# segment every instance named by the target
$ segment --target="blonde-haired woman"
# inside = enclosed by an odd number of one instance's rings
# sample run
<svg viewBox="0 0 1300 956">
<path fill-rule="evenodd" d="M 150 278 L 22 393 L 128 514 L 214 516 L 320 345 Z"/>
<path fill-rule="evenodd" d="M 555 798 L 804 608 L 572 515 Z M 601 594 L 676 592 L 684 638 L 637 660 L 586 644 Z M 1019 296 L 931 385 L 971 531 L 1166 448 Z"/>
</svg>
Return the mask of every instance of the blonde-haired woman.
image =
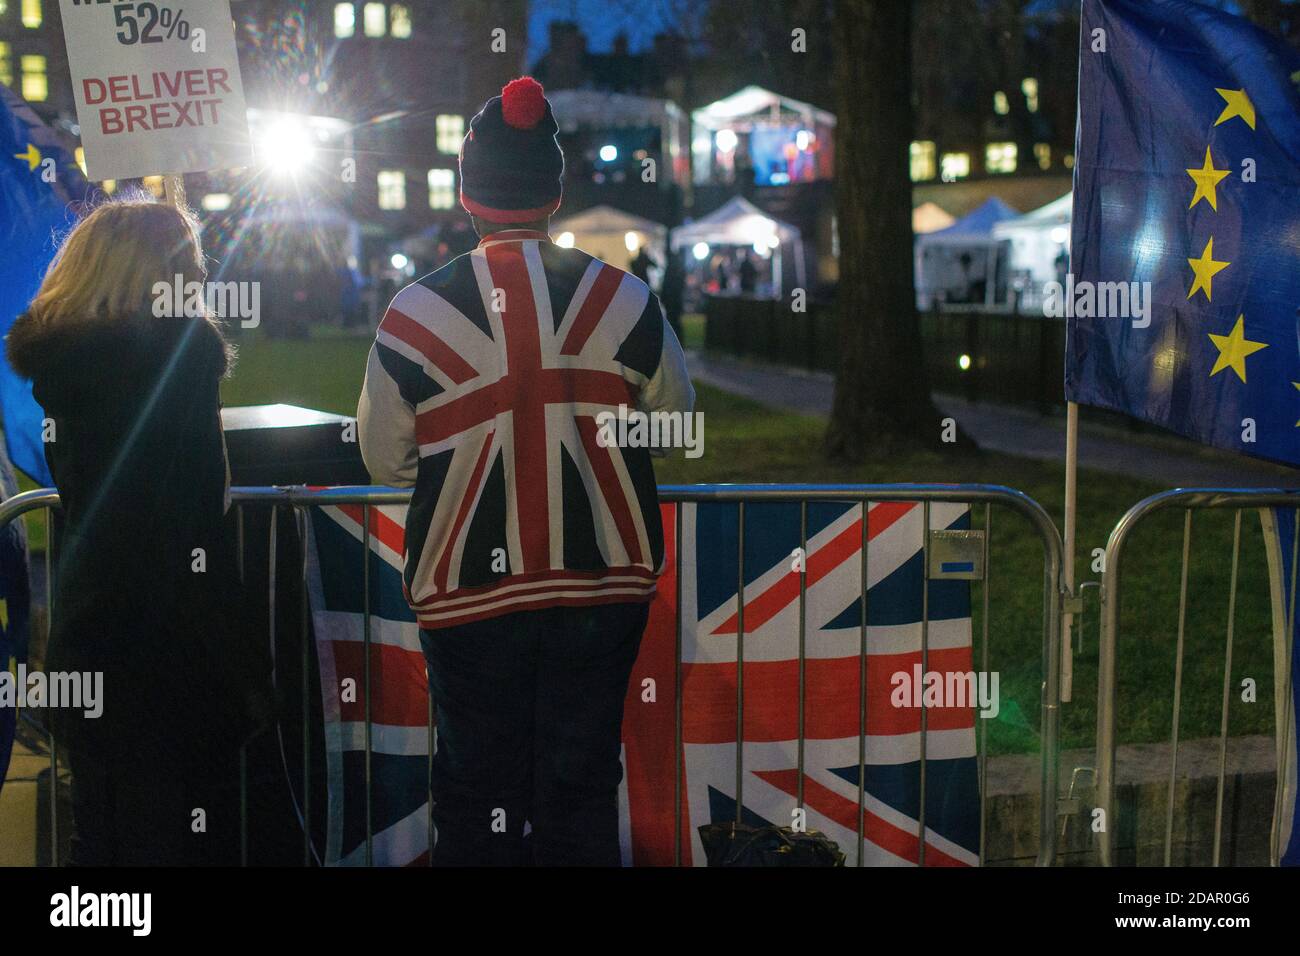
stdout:
<svg viewBox="0 0 1300 956">
<path fill-rule="evenodd" d="M 234 772 L 240 709 L 232 704 L 247 691 L 234 677 L 238 577 L 225 518 L 228 487 L 218 390 L 232 353 L 216 322 L 205 315 L 178 315 L 154 288 L 206 280 L 198 227 L 190 213 L 148 201 L 119 201 L 95 208 L 66 237 L 35 298 L 7 335 L 7 354 L 14 369 L 34 382 L 34 394 L 47 413 L 46 454 L 62 503 L 54 576 L 47 672 L 81 673 L 86 687 L 102 674 L 102 699 L 92 708 L 51 708 L 50 723 L 72 771 L 73 837 L 71 863 L 88 865 L 179 864 L 226 860 L 237 825 L 237 804 L 223 788 Z"/>
</svg>

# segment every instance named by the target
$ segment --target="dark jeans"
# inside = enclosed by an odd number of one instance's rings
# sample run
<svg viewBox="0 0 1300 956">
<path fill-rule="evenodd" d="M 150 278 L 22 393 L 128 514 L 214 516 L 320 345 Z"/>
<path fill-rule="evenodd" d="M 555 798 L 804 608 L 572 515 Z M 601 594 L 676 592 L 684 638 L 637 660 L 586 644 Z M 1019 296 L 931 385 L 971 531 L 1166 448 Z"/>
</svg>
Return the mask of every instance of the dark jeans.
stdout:
<svg viewBox="0 0 1300 956">
<path fill-rule="evenodd" d="M 617 792 L 623 771 L 620 762 L 622 713 L 629 679 L 647 620 L 648 603 L 549 608 L 512 614 L 459 626 L 421 632 L 437 719 L 437 748 L 433 763 L 434 819 L 438 837 L 432 861 L 437 865 L 620 865 Z"/>
</svg>

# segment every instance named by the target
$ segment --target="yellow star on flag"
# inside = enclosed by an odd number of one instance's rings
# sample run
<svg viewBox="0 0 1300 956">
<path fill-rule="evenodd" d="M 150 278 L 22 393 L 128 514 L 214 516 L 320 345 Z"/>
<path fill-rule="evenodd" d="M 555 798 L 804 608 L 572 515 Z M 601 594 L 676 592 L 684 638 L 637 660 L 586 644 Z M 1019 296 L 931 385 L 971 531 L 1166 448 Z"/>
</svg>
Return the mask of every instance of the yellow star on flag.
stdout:
<svg viewBox="0 0 1300 956">
<path fill-rule="evenodd" d="M 1241 117 L 1253 131 L 1255 127 L 1255 109 L 1244 89 L 1238 90 L 1232 90 L 1216 88 L 1216 92 L 1224 99 L 1226 105 L 1214 125 L 1219 125 L 1234 117 Z"/>
<path fill-rule="evenodd" d="M 23 160 L 27 162 L 29 167 L 29 171 L 34 171 L 41 162 L 42 158 L 41 154 L 35 145 L 29 143 L 27 151 L 23 153 L 13 154 L 14 158 Z"/>
<path fill-rule="evenodd" d="M 1219 351 L 1219 355 L 1210 373 L 1211 377 L 1230 367 L 1244 384 L 1247 380 L 1245 359 L 1250 355 L 1267 347 L 1267 343 L 1255 342 L 1246 339 L 1244 329 L 1244 314 L 1239 316 L 1231 332 L 1225 336 L 1210 333 L 1209 338 Z"/>
<path fill-rule="evenodd" d="M 1195 192 L 1188 209 L 1192 208 L 1203 198 L 1207 200 L 1213 209 L 1217 211 L 1216 185 L 1224 178 L 1230 175 L 1230 169 L 1219 170 L 1214 167 L 1210 150 L 1207 146 L 1203 168 L 1188 168 L 1186 171 L 1196 184 Z"/>
<path fill-rule="evenodd" d="M 1190 300 L 1199 289 L 1203 291 L 1208 301 L 1212 301 L 1212 277 L 1231 263 L 1213 259 L 1213 237 L 1210 237 L 1200 258 L 1196 259 L 1188 258 L 1187 260 L 1195 275 L 1194 281 L 1187 297 Z"/>
</svg>

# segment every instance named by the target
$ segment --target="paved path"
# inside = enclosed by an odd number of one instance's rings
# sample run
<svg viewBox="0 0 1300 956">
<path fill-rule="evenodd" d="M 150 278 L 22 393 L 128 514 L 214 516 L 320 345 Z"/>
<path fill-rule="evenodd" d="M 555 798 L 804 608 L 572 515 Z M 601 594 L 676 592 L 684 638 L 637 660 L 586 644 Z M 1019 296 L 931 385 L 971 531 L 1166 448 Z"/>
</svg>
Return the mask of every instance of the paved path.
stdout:
<svg viewBox="0 0 1300 956">
<path fill-rule="evenodd" d="M 1087 468 L 1149 480 L 1168 487 L 1294 487 L 1300 484 L 1300 471 L 1246 457 L 1222 452 L 1173 436 L 1128 433 L 1121 428 L 1085 423 L 1080 432 L 1080 463 Z M 691 351 L 687 360 L 693 379 L 783 410 L 823 417 L 829 415 L 833 394 L 833 377 L 826 374 L 712 357 Z M 951 416 L 985 450 L 1049 461 L 1065 460 L 1065 417 L 1042 416 L 1030 410 L 973 402 L 942 394 L 935 399 L 942 411 Z"/>
</svg>

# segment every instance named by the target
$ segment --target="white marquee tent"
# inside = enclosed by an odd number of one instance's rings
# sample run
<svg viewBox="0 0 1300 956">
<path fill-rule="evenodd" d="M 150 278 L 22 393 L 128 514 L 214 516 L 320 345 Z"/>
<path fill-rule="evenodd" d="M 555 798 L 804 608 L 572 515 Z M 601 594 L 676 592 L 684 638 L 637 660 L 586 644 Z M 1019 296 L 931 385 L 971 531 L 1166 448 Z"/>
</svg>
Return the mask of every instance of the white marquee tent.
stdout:
<svg viewBox="0 0 1300 956">
<path fill-rule="evenodd" d="M 997 223 L 1019 217 L 1019 212 L 994 195 L 966 215 L 944 228 L 916 235 L 914 244 L 915 262 L 915 286 L 919 310 L 929 309 L 937 300 L 947 307 L 955 306 L 996 308 L 1004 304 L 1007 295 L 1006 272 L 1009 267 L 1009 241 L 994 239 L 992 231 Z M 914 210 L 914 219 L 923 206 Z"/>
<path fill-rule="evenodd" d="M 1068 252 L 1072 214 L 1072 191 L 1045 205 L 1022 216 L 997 223 L 992 230 L 993 238 L 1011 241 L 1011 268 L 1027 278 L 1036 291 L 1057 277 L 1057 261 L 1063 249 Z"/>
<path fill-rule="evenodd" d="M 912 209 L 912 229 L 914 234 L 919 235 L 931 233 L 948 228 L 958 220 L 942 208 L 933 202 L 927 202 Z"/>
<path fill-rule="evenodd" d="M 714 130 L 725 127 L 739 128 L 757 121 L 770 121 L 788 117 L 797 118 L 807 125 L 819 124 L 833 128 L 836 121 L 834 114 L 809 104 L 750 84 L 735 93 L 693 111 L 692 116 L 694 123 L 707 129 Z"/>
<path fill-rule="evenodd" d="M 743 197 L 737 196 L 712 213 L 674 229 L 671 234 L 670 244 L 673 251 L 696 246 L 702 243 L 708 246 L 752 247 L 767 250 L 773 257 L 773 284 L 778 297 L 784 293 L 782 270 L 782 249 L 788 245 L 792 251 L 795 270 L 795 286 L 805 287 L 804 253 L 801 233 L 798 228 L 768 216 Z"/>
<path fill-rule="evenodd" d="M 756 171 L 766 170 L 765 176 L 783 175 L 785 180 L 770 178 L 760 180 L 760 184 L 778 185 L 794 181 L 826 180 L 833 177 L 835 115 L 826 110 L 754 85 L 750 85 L 693 111 L 691 152 L 694 182 L 702 184 L 715 181 L 731 182 L 739 137 L 748 137 L 745 152 Z M 793 163 L 785 151 L 786 146 L 794 146 L 800 159 Z M 730 144 L 724 144 L 723 132 L 730 134 Z"/>
<path fill-rule="evenodd" d="M 665 262 L 665 247 L 668 231 L 665 226 L 608 205 L 599 205 L 552 223 L 551 233 L 561 245 L 575 247 L 620 268 L 628 269 L 638 249 L 646 247 L 651 258 L 661 265 Z"/>
</svg>

